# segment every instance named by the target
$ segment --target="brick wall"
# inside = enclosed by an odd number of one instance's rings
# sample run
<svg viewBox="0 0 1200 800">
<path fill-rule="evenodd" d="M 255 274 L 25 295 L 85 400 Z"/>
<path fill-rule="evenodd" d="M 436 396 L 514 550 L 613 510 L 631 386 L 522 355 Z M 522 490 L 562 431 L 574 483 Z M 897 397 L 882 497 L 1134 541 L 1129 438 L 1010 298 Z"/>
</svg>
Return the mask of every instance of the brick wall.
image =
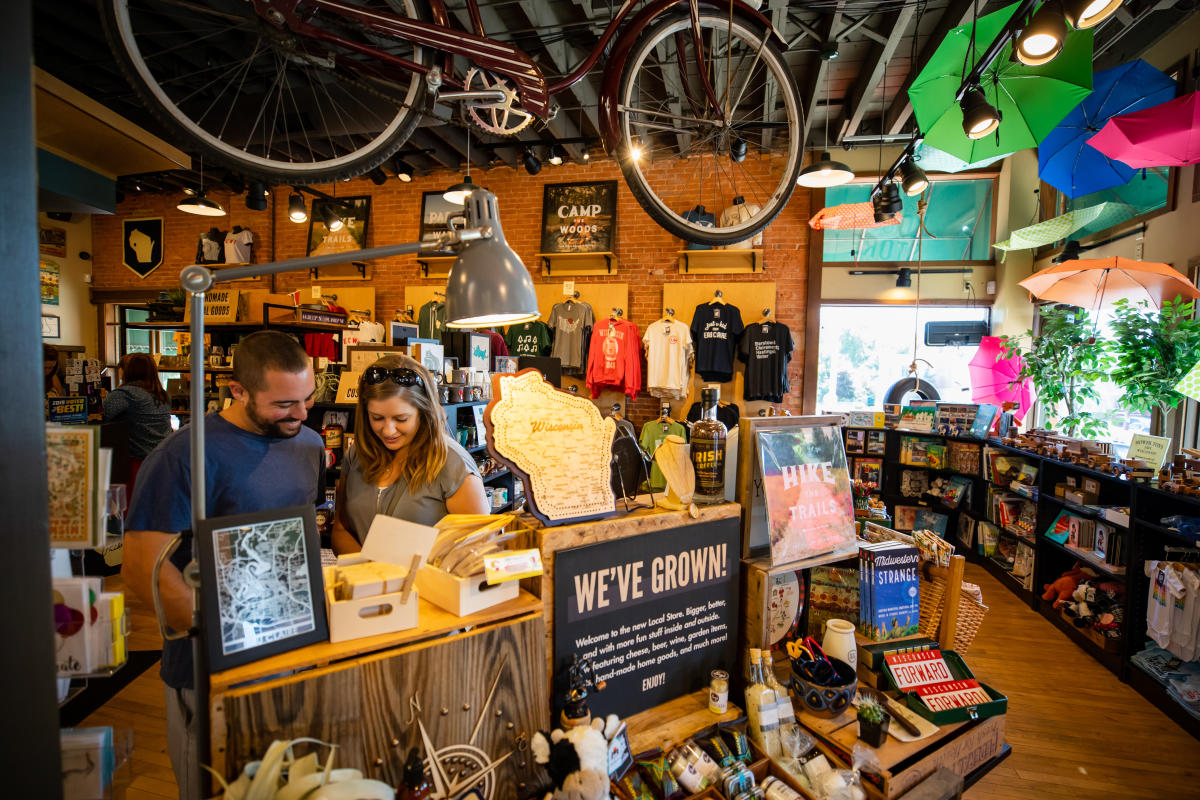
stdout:
<svg viewBox="0 0 1200 800">
<path fill-rule="evenodd" d="M 799 188 L 782 214 L 765 230 L 763 246 L 766 271 L 757 275 L 683 275 L 676 268 L 680 240 L 658 226 L 640 207 L 625 184 L 617 165 L 609 159 L 594 159 L 587 165 L 548 166 L 535 176 L 503 166 L 484 171 L 473 170 L 473 180 L 496 193 L 507 242 L 528 265 L 537 265 L 543 184 L 618 178 L 618 271 L 611 277 L 585 277 L 578 281 L 629 283 L 630 305 L 625 314 L 642 329 L 660 317 L 663 283 L 694 281 L 704 282 L 773 281 L 777 284 L 776 318 L 790 328 L 796 344 L 790 368 L 791 393 L 782 405 L 796 415 L 800 412 L 805 323 L 810 205 L 809 191 Z M 198 237 L 214 224 L 225 230 L 236 224 L 254 231 L 258 262 L 304 256 L 308 225 L 291 223 L 287 217 L 287 187 L 281 187 L 270 197 L 267 211 L 248 211 L 242 198 L 217 189 L 209 193 L 230 212 L 226 218 L 205 218 L 176 211 L 177 196 L 144 194 L 127 197 L 112 217 L 95 217 L 93 231 L 95 289 L 170 288 L 177 286 L 178 270 L 193 261 Z M 364 178 L 315 188 L 337 196 L 371 195 L 372 205 L 367 246 L 414 241 L 418 235 L 422 192 L 441 189 L 461 179 L 459 174 L 446 171 L 418 177 L 407 185 L 393 179 L 381 187 Z M 163 216 L 166 242 L 164 265 L 144 280 L 121 264 L 121 221 L 128 217 Z M 413 256 L 378 260 L 372 265 L 377 309 L 381 316 L 404 305 L 404 287 L 413 284 L 436 285 L 445 279 L 422 279 Z M 306 272 L 275 276 L 275 291 L 291 291 L 311 285 Z M 627 411 L 635 423 L 657 415 L 657 401 L 645 395 Z M 321 287 L 362 286 L 363 282 L 339 282 L 322 279 Z M 545 279 L 535 272 L 534 281 L 560 282 L 563 278 Z M 686 320 L 691 311 L 679 310 Z"/>
</svg>

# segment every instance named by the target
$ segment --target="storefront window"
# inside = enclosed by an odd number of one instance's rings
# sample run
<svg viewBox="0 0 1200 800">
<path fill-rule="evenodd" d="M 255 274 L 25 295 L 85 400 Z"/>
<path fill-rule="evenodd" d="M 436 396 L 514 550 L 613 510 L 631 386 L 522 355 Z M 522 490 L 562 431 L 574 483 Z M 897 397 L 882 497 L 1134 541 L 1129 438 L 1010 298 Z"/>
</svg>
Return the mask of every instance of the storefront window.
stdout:
<svg viewBox="0 0 1200 800">
<path fill-rule="evenodd" d="M 993 228 L 993 178 L 931 181 L 925 229 L 921 239 L 921 261 L 981 261 L 993 258 L 990 250 Z M 826 262 L 875 262 L 908 263 L 918 261 L 917 232 L 919 198 L 903 195 L 903 219 L 901 224 L 870 229 L 825 230 L 823 256 Z M 860 183 L 826 189 L 825 200 L 826 208 L 842 204 L 869 202 L 872 184 Z"/>
<path fill-rule="evenodd" d="M 967 364 L 976 352 L 977 346 L 926 346 L 923 342 L 924 325 L 932 321 L 989 321 L 989 309 L 974 307 L 921 306 L 919 313 L 911 306 L 876 306 L 823 306 L 821 312 L 817 408 L 821 410 L 838 411 L 880 408 L 890 387 L 907 376 L 913 358 L 914 315 L 918 332 L 917 358 L 925 360 L 919 364 L 919 376 L 936 388 L 942 400 L 953 402 L 972 402 Z"/>
</svg>

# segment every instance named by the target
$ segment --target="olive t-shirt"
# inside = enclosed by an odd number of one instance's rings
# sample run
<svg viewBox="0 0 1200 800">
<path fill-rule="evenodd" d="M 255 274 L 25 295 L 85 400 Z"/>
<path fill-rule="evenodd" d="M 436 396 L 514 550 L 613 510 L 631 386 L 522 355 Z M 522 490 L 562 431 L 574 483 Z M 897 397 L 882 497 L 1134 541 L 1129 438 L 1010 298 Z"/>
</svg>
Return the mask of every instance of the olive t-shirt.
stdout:
<svg viewBox="0 0 1200 800">
<path fill-rule="evenodd" d="M 367 482 L 357 458 L 356 446 L 351 446 L 346 453 L 343 471 L 346 480 L 345 505 L 351 533 L 362 544 L 376 514 L 385 512 L 394 505 L 391 515 L 397 518 L 423 525 L 433 525 L 448 514 L 445 500 L 456 492 L 470 474 L 480 474 L 474 460 L 456 441 L 447 436 L 446 441 L 448 450 L 446 463 L 433 481 L 412 493 L 403 477 L 390 486 L 381 489 Z"/>
</svg>

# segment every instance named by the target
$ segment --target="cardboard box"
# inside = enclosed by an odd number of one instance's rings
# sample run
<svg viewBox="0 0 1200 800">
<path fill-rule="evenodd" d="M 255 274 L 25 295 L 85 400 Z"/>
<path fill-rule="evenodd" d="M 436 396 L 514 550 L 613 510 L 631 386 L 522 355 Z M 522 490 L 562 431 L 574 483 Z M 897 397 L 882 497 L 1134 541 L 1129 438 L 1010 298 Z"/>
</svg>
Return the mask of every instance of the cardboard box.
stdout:
<svg viewBox="0 0 1200 800">
<path fill-rule="evenodd" d="M 461 578 L 425 563 L 417 574 L 416 585 L 428 601 L 457 616 L 466 616 L 519 597 L 519 581 L 513 580 L 494 585 L 488 585 L 481 574 L 467 578 Z"/>
<path fill-rule="evenodd" d="M 1099 499 L 1098 494 L 1081 489 L 1073 489 L 1064 492 L 1063 499 L 1066 502 L 1081 506 L 1097 504 Z"/>
<path fill-rule="evenodd" d="M 343 585 L 339 594 L 344 598 L 353 600 L 393 593 L 400 591 L 408 574 L 408 568 L 393 564 L 365 561 L 358 563 L 339 563 L 336 569 L 336 580 Z"/>
</svg>

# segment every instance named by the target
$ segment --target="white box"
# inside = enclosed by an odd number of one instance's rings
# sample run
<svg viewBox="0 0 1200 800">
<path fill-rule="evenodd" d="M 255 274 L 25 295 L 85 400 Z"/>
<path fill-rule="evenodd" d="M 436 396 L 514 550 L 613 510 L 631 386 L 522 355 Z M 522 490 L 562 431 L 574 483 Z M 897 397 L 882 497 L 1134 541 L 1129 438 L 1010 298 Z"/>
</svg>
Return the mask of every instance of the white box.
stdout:
<svg viewBox="0 0 1200 800">
<path fill-rule="evenodd" d="M 494 585 L 488 585 L 482 574 L 463 579 L 427 564 L 419 570 L 415 584 L 428 601 L 457 616 L 467 616 L 518 597 L 519 593 L 519 581 L 513 580 Z"/>
<path fill-rule="evenodd" d="M 334 596 L 332 568 L 325 568 L 326 594 L 330 642 L 336 643 L 364 637 L 406 630 L 417 627 L 419 619 L 419 591 L 415 586 L 404 603 L 402 592 L 337 602 Z"/>
</svg>

